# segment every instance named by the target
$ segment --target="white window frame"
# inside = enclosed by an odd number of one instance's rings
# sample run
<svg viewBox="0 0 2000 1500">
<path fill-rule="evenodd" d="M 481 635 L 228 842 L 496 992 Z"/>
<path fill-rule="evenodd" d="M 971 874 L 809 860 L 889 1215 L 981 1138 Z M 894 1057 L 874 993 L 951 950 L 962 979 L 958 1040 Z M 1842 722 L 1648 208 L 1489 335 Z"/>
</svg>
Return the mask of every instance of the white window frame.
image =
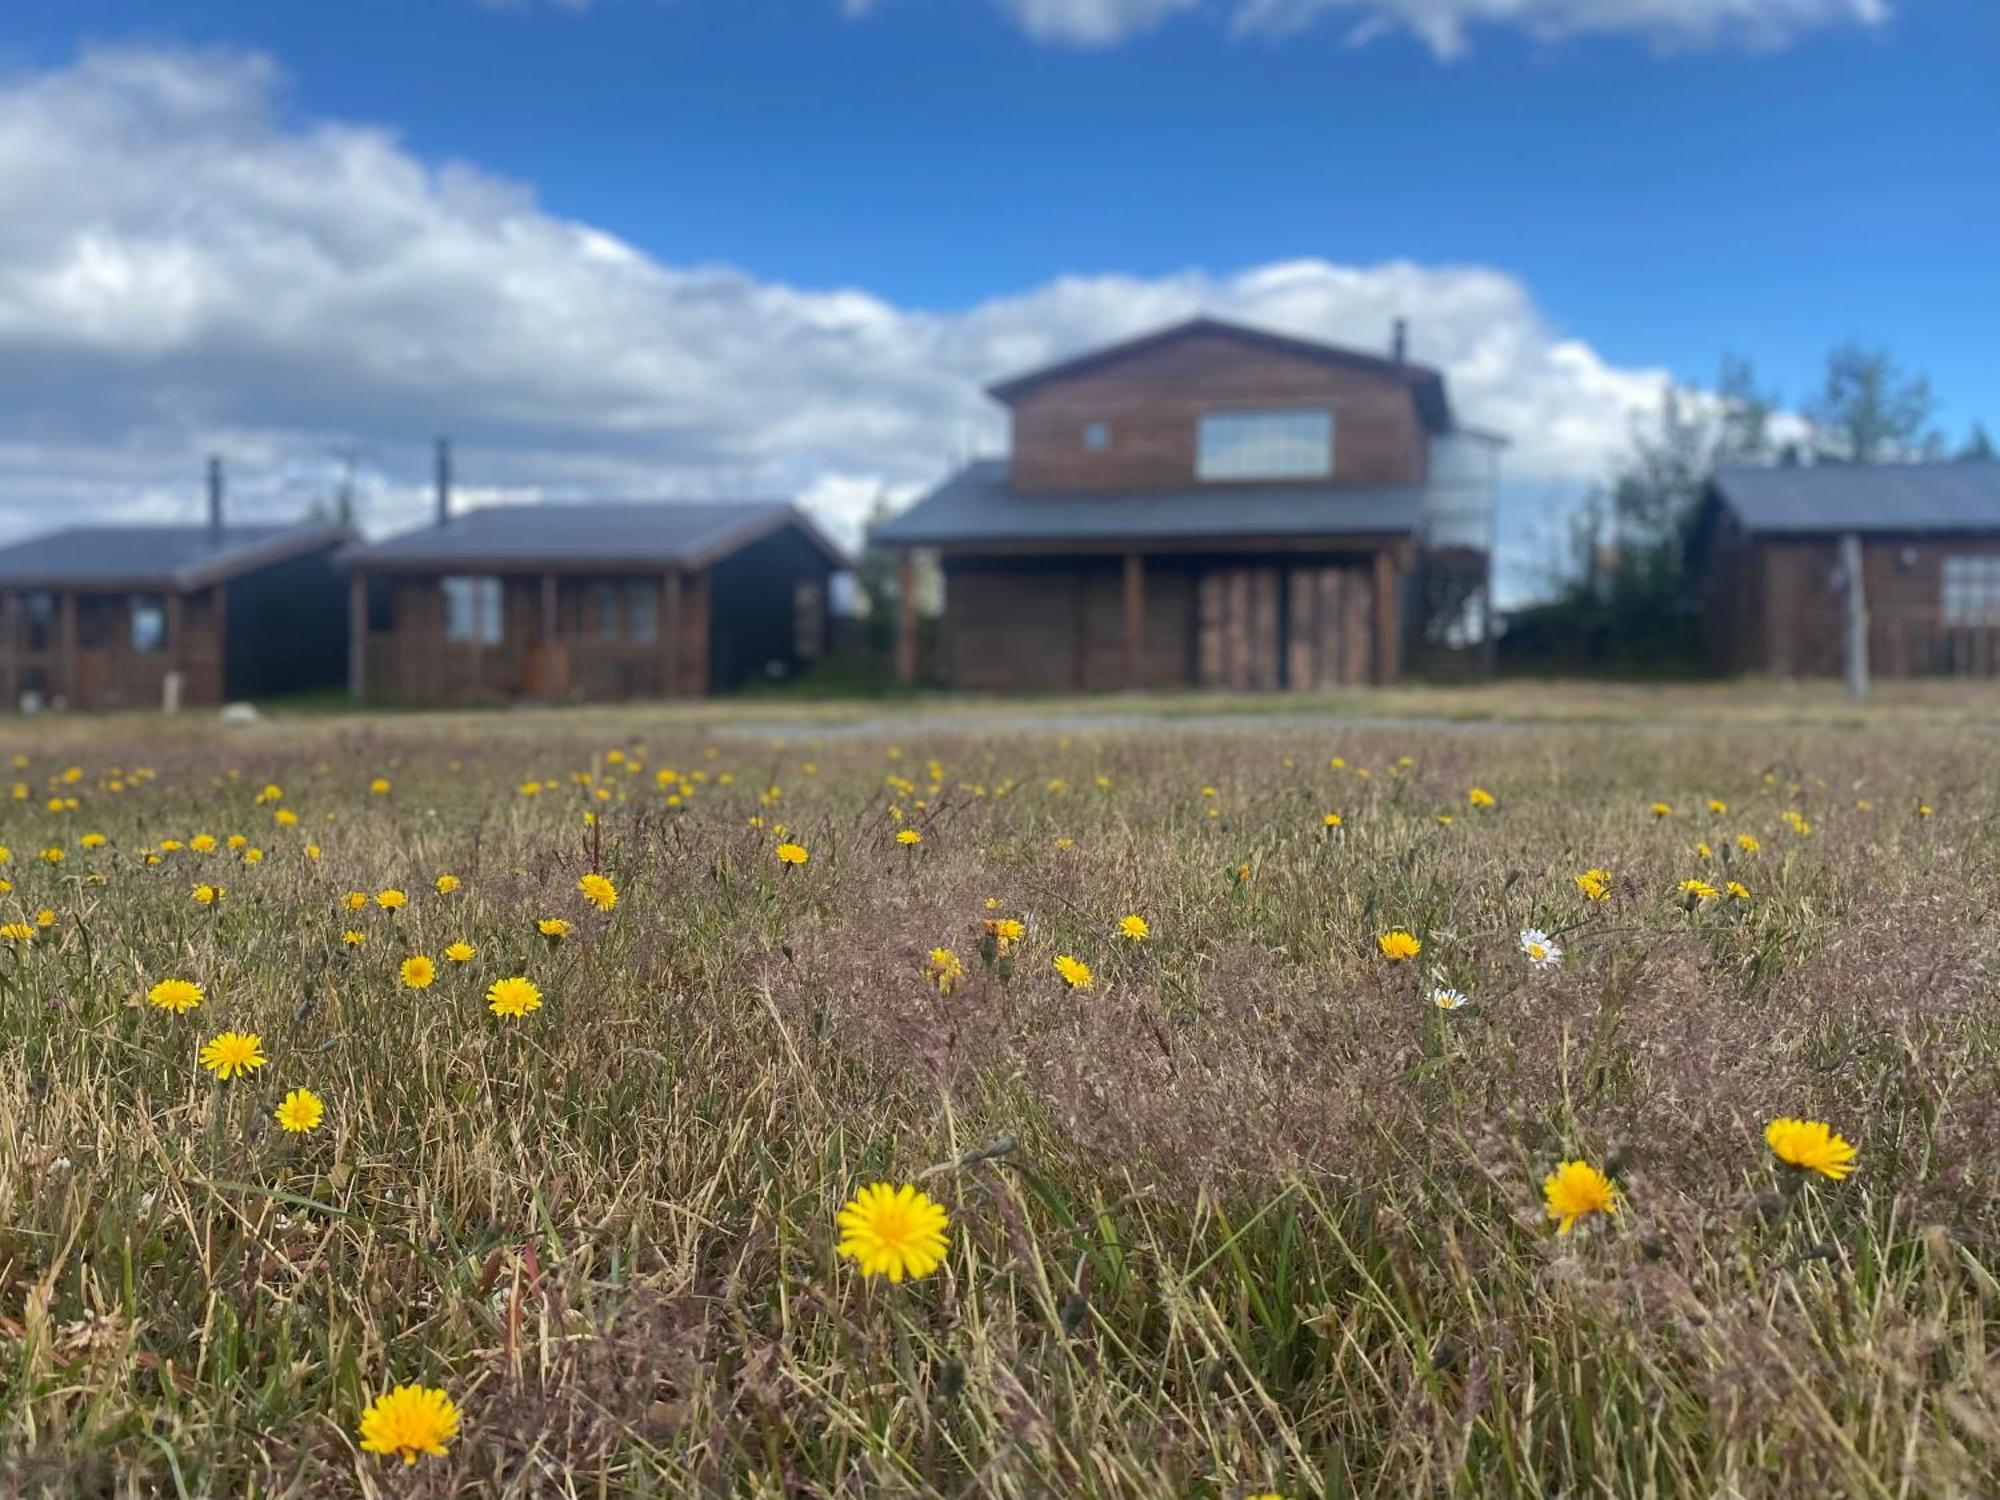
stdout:
<svg viewBox="0 0 2000 1500">
<path fill-rule="evenodd" d="M 1941 620 L 1948 629 L 2000 627 L 2000 553 L 1946 554 L 1942 559 L 1940 588 Z"/>
<path fill-rule="evenodd" d="M 448 643 L 498 646 L 504 638 L 503 582 L 496 575 L 448 575 L 439 580 L 444 609 L 444 635 Z"/>
</svg>

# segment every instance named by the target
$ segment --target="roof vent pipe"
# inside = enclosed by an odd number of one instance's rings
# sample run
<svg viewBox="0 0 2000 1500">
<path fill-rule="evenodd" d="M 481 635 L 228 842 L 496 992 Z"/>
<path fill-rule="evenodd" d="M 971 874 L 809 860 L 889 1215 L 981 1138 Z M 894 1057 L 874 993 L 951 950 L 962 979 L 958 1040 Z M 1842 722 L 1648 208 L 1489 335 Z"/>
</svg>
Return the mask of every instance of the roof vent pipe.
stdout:
<svg viewBox="0 0 2000 1500">
<path fill-rule="evenodd" d="M 222 543 L 224 491 L 223 466 L 221 457 L 213 455 L 208 459 L 207 484 L 207 526 L 208 540 L 212 549 L 219 549 Z"/>
<path fill-rule="evenodd" d="M 1392 357 L 1397 364 L 1406 363 L 1408 324 L 1406 318 L 1398 317 L 1394 320 L 1392 335 Z"/>
<path fill-rule="evenodd" d="M 449 438 L 441 437 L 437 440 L 435 466 L 436 517 L 437 526 L 443 527 L 449 523 L 452 479 L 452 464 Z"/>
</svg>

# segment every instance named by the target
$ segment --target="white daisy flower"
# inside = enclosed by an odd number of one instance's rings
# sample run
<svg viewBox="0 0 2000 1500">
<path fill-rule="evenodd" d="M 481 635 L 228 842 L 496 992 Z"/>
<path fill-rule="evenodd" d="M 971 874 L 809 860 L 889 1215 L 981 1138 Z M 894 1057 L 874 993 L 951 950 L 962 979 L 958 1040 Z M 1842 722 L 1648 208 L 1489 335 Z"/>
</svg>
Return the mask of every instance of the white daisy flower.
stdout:
<svg viewBox="0 0 2000 1500">
<path fill-rule="evenodd" d="M 1461 991 L 1447 986 L 1440 986 L 1433 989 L 1430 996 L 1432 1003 L 1438 1008 L 1444 1010 L 1457 1010 L 1470 1004 L 1470 998 Z"/>
<path fill-rule="evenodd" d="M 1558 965 L 1562 957 L 1562 949 L 1552 941 L 1545 932 L 1537 928 L 1528 928 L 1520 933 L 1520 946 L 1530 963 L 1538 967 L 1549 967 Z"/>
</svg>

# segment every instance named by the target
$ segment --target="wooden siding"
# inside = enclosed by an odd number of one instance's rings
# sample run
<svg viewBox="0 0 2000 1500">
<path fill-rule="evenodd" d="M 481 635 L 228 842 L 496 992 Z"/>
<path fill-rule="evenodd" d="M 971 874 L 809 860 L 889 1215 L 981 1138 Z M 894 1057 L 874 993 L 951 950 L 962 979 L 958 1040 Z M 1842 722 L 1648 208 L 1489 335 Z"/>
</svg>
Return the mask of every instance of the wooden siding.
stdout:
<svg viewBox="0 0 2000 1500">
<path fill-rule="evenodd" d="M 1025 692 L 1114 691 L 1131 685 L 1153 690 L 1189 686 L 1262 690 L 1323 688 L 1369 680 L 1376 667 L 1372 578 L 1367 560 L 1146 556 L 1141 562 L 1141 628 L 1137 683 L 1131 682 L 1125 625 L 1128 600 L 1126 570 L 1121 558 L 946 559 L 941 664 L 948 685 L 972 690 Z"/>
<path fill-rule="evenodd" d="M 1426 468 L 1424 436 L 1409 386 L 1393 375 L 1348 369 L 1214 335 L 1194 335 L 1028 390 L 1013 405 L 1011 483 L 1026 492 L 1177 487 L 1196 484 L 1196 423 L 1204 412 L 1296 408 L 1331 410 L 1334 414 L 1334 483 L 1362 485 L 1423 482 Z M 1108 441 L 1099 452 L 1084 448 L 1084 430 L 1095 421 L 1107 424 Z"/>
<path fill-rule="evenodd" d="M 1838 579 L 1838 543 L 1834 537 L 1779 539 L 1744 537 L 1725 517 L 1705 558 L 1701 603 L 1704 635 L 1710 664 L 1718 671 L 1762 673 L 1777 677 L 1836 676 L 1842 672 L 1844 598 Z M 1946 675 L 2000 676 L 2000 627 L 1949 627 L 1943 617 L 1943 563 L 1946 556 L 2000 555 L 2000 538 L 1877 537 L 1864 539 L 1863 568 L 1872 674 L 1886 678 Z"/>
<path fill-rule="evenodd" d="M 225 696 L 223 636 L 226 618 L 226 585 L 188 592 L 27 590 L 8 593 L 0 603 L 0 702 L 14 710 L 24 691 L 37 691 L 45 704 L 63 703 L 81 709 L 159 708 L 169 672 L 182 673 L 181 702 L 188 706 L 215 706 Z M 159 599 L 165 611 L 166 632 L 159 650 L 140 652 L 132 644 L 133 602 L 140 597 Z M 22 600 L 29 594 L 50 594 L 54 604 L 48 630 L 39 647 L 32 641 Z"/>
</svg>

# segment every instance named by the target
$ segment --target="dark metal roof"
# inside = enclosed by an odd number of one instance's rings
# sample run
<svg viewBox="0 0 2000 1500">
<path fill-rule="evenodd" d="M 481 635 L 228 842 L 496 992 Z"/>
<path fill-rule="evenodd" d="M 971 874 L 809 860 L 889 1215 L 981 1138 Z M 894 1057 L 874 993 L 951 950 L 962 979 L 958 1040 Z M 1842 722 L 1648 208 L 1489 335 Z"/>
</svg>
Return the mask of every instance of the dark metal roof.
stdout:
<svg viewBox="0 0 2000 1500">
<path fill-rule="evenodd" d="M 840 568 L 850 565 L 844 555 L 799 509 L 783 501 L 733 502 L 626 501 L 622 502 L 553 502 L 485 507 L 453 515 L 449 521 L 347 549 L 339 560 L 348 567 L 420 570 L 554 566 L 702 566 L 793 523 Z"/>
<path fill-rule="evenodd" d="M 1438 432 L 1453 430 L 1453 420 L 1441 375 L 1433 368 L 1203 316 L 1020 374 L 988 387 L 989 394 L 1007 404 L 1045 383 L 1077 375 L 1185 337 L 1200 335 L 1221 336 L 1325 364 L 1361 370 L 1401 381 L 1410 387 L 1419 416 L 1427 430 Z"/>
<path fill-rule="evenodd" d="M 1939 462 L 1935 463 L 1855 465 L 1833 464 L 1721 468 L 1713 480 L 1713 490 L 1751 533 L 1778 534 L 1866 532 L 1871 533 L 1925 532 L 2000 533 L 2000 462 Z"/>
<path fill-rule="evenodd" d="M 1186 489 L 1140 492 L 1071 492 L 1025 495 L 1008 486 L 1006 460 L 978 460 L 952 476 L 909 509 L 872 529 L 872 539 L 885 544 L 929 546 L 986 542 L 1168 540 L 1250 541 L 1292 538 L 1406 534 L 1416 529 L 1423 492 L 1421 486 L 1237 486 L 1212 484 Z"/>
<path fill-rule="evenodd" d="M 202 586 L 347 539 L 352 533 L 340 526 L 314 523 L 302 525 L 234 525 L 224 528 L 218 545 L 206 526 L 78 526 L 44 534 L 0 550 L 0 584 L 17 588 L 73 586 L 179 590 Z"/>
</svg>

